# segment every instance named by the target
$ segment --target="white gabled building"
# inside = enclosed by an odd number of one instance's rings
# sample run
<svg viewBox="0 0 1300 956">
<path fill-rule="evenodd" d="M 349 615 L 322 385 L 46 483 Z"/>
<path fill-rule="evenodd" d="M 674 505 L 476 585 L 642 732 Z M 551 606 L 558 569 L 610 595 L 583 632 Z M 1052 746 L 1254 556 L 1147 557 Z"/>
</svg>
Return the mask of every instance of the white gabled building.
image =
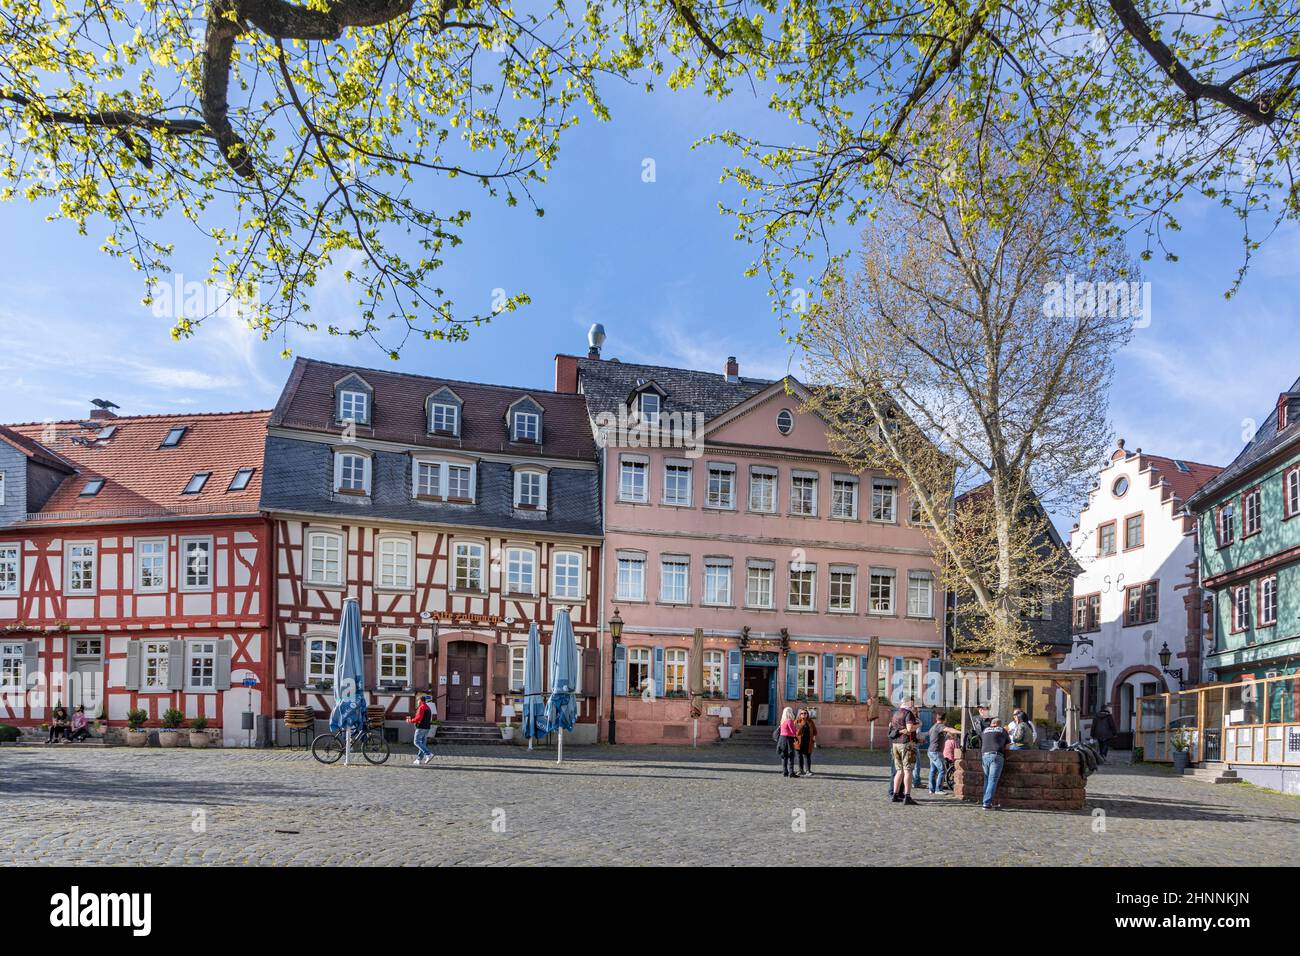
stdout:
<svg viewBox="0 0 1300 956">
<path fill-rule="evenodd" d="M 1194 491 L 1221 471 L 1219 467 L 1126 450 L 1122 438 L 1103 469 L 1071 534 L 1070 549 L 1083 571 L 1074 581 L 1072 612 L 1074 643 L 1061 668 L 1089 672 L 1081 713 L 1082 732 L 1087 735 L 1097 708 L 1108 705 L 1121 735 L 1133 731 L 1138 697 L 1180 688 L 1178 678 L 1165 673 L 1158 655 L 1166 643 L 1172 655 L 1168 670 L 1181 670 L 1187 687 L 1203 680 L 1202 661 L 1210 634 L 1197 574 L 1197 526 L 1184 504 Z M 1123 735 L 1114 745 L 1127 748 L 1130 738 Z"/>
</svg>

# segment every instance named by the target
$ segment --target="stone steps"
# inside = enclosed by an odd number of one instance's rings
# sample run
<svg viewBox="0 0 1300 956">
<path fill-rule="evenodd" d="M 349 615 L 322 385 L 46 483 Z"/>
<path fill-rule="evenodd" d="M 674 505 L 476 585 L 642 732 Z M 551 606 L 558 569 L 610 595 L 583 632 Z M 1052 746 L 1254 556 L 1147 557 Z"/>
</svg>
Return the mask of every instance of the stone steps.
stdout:
<svg viewBox="0 0 1300 956">
<path fill-rule="evenodd" d="M 439 725 L 432 741 L 435 745 L 485 745 L 489 744 L 508 745 L 507 741 L 503 740 L 500 729 L 494 724 L 444 723 Z"/>
<path fill-rule="evenodd" d="M 775 728 L 769 725 L 760 725 L 758 726 L 737 727 L 730 738 L 722 743 L 728 745 L 752 747 L 762 746 L 774 749 L 776 745 L 771 736 L 772 732 Z"/>
<path fill-rule="evenodd" d="M 1183 775 L 1184 779 L 1205 783 L 1216 784 L 1227 784 L 1244 782 L 1234 769 L 1227 768 L 1220 764 L 1209 764 L 1185 771 Z"/>
</svg>

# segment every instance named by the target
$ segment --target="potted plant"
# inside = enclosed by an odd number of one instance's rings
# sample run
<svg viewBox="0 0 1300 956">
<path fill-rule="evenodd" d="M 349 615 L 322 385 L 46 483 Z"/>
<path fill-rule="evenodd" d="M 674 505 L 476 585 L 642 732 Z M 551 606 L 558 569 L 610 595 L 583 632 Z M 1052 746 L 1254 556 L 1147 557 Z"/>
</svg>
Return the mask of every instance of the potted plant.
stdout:
<svg viewBox="0 0 1300 956">
<path fill-rule="evenodd" d="M 128 746 L 135 747 L 146 747 L 148 742 L 148 732 L 144 729 L 144 725 L 148 718 L 147 712 L 140 708 L 133 708 L 127 712 L 128 731 L 126 736 Z"/>
<path fill-rule="evenodd" d="M 719 724 L 718 729 L 721 740 L 728 740 L 731 736 L 733 732 L 733 728 L 728 724 Z"/>
<path fill-rule="evenodd" d="M 192 748 L 206 748 L 211 744 L 211 739 L 206 729 L 208 721 L 206 717 L 198 717 L 190 722 L 190 728 L 189 741 Z"/>
<path fill-rule="evenodd" d="M 502 737 L 503 741 L 513 741 L 515 730 L 515 726 L 509 723 L 503 723 L 498 724 Z"/>
<path fill-rule="evenodd" d="M 1139 746 L 1132 749 L 1132 762 L 1135 764 L 1143 762 L 1144 758 L 1144 748 Z"/>
<path fill-rule="evenodd" d="M 172 707 L 164 711 L 161 720 L 162 727 L 159 734 L 159 742 L 162 747 L 172 748 L 178 746 L 180 739 L 179 730 L 183 720 L 183 714 L 179 709 Z"/>
<path fill-rule="evenodd" d="M 1172 757 L 1173 769 L 1178 773 L 1183 773 L 1188 769 L 1190 761 L 1189 749 L 1191 742 L 1190 736 L 1184 728 L 1178 728 L 1170 737 L 1170 743 L 1173 749 Z"/>
</svg>

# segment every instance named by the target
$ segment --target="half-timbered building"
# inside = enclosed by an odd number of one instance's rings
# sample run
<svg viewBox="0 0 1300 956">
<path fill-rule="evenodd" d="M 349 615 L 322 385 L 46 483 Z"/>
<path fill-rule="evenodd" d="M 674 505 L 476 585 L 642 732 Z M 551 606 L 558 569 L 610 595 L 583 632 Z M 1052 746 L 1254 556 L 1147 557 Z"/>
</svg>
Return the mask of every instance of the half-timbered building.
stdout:
<svg viewBox="0 0 1300 956">
<path fill-rule="evenodd" d="M 267 524 L 258 511 L 267 412 L 119 417 L 100 407 L 86 420 L 0 426 L 0 721 L 28 727 L 48 720 L 53 706 L 85 703 L 87 714 L 114 728 L 125 724 L 129 709 L 144 709 L 153 728 L 168 708 L 180 709 L 187 719 L 205 718 L 229 746 L 249 740 L 243 713 L 268 716 L 270 700 L 263 701 L 269 600 Z"/>
<path fill-rule="evenodd" d="M 432 689 L 443 722 L 487 728 L 501 719 L 507 706 L 522 704 L 524 650 L 530 624 L 537 623 L 548 646 L 557 610 L 568 607 L 583 659 L 578 740 L 594 740 L 600 672 L 597 640 L 601 523 L 595 446 L 582 397 L 548 391 L 480 384 L 298 359 L 269 423 L 262 505 L 275 527 L 276 710 L 307 707 L 323 718 L 333 702 L 331 682 L 341 603 L 351 595 L 361 603 L 366 680 L 373 706 L 382 706 L 389 732 L 405 740 L 415 693 Z"/>
</svg>

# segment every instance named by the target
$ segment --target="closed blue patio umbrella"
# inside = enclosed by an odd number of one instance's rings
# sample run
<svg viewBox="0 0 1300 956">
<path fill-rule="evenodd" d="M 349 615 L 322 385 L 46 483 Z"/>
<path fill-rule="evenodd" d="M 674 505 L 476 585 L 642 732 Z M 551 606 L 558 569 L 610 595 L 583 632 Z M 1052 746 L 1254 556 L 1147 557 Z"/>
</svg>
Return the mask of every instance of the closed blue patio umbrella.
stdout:
<svg viewBox="0 0 1300 956">
<path fill-rule="evenodd" d="M 524 698 L 522 720 L 522 732 L 529 741 L 529 749 L 533 749 L 533 742 L 538 737 L 544 736 L 547 732 L 544 712 L 545 708 L 542 673 L 542 654 L 538 627 L 535 622 L 530 625 L 528 641 L 525 649 L 524 670 Z"/>
<path fill-rule="evenodd" d="M 545 712 L 546 727 L 550 731 L 558 731 L 558 746 L 557 763 L 562 762 L 563 752 L 563 732 L 574 728 L 577 709 L 575 695 L 578 676 L 578 654 L 568 608 L 561 608 L 557 613 L 551 643 L 551 653 L 549 689 L 550 693 Z"/>
<path fill-rule="evenodd" d="M 341 614 L 335 663 L 334 684 L 335 703 L 330 715 L 330 731 L 336 732 L 346 727 L 350 731 L 345 737 L 345 765 L 350 755 L 351 732 L 357 732 L 365 728 L 367 702 L 364 684 L 364 667 L 359 606 L 357 598 L 345 598 Z"/>
</svg>

